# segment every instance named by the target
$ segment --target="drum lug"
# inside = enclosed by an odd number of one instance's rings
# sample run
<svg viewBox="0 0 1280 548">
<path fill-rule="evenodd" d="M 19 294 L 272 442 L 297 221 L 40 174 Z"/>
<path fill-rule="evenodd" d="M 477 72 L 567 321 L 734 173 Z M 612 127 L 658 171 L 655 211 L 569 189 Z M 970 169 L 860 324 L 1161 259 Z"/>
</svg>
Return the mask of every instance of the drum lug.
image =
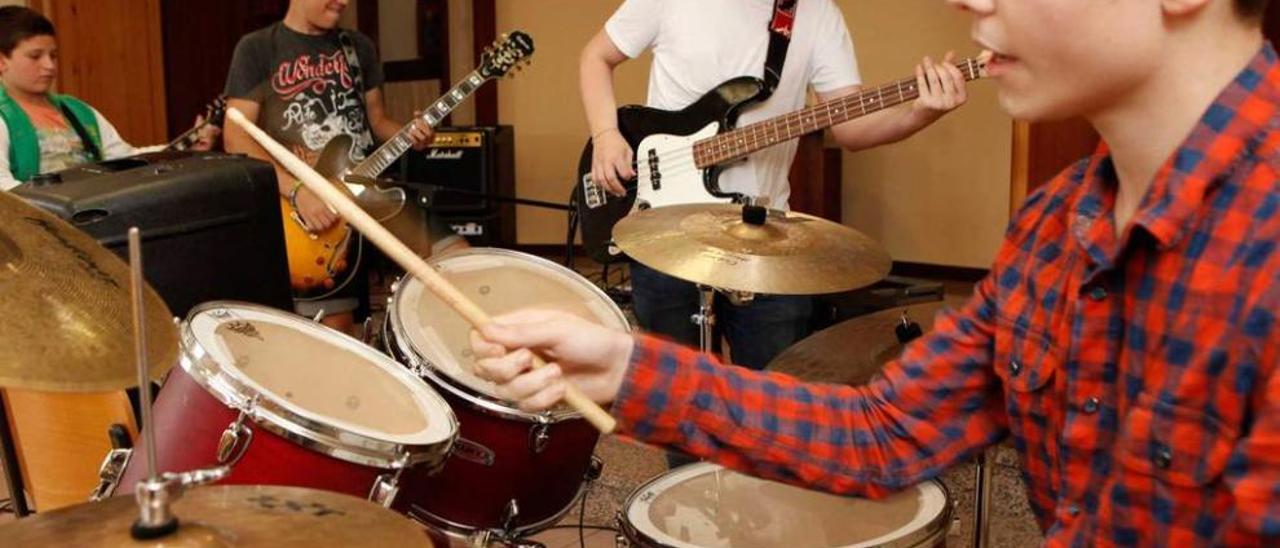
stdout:
<svg viewBox="0 0 1280 548">
<path fill-rule="evenodd" d="M 620 511 L 615 514 L 616 533 L 615 534 L 615 548 L 630 548 L 631 543 L 625 532 L 627 529 L 627 525 L 623 513 Z"/>
<path fill-rule="evenodd" d="M 398 483 L 401 475 L 406 466 L 409 456 L 406 452 L 397 461 L 395 467 L 395 471 L 391 473 L 379 475 L 371 488 L 368 498 L 371 502 L 378 504 L 385 508 L 390 508 L 396 499 L 399 489 Z"/>
<path fill-rule="evenodd" d="M 241 410 L 236 420 L 229 425 L 221 435 L 217 449 L 216 457 L 219 464 L 234 466 L 244 455 L 252 441 L 254 431 L 243 423 L 248 415 L 248 410 Z"/>
<path fill-rule="evenodd" d="M 130 460 L 132 449 L 127 447 L 120 449 L 113 449 L 109 452 L 100 466 L 100 483 L 91 493 L 89 499 L 92 502 L 102 501 L 114 493 L 125 468 Z"/>
<path fill-rule="evenodd" d="M 513 525 L 519 514 L 519 507 L 516 499 L 509 500 L 504 510 L 502 522 L 502 530 L 507 532 L 514 531 Z"/>
<path fill-rule="evenodd" d="M 394 502 L 399 490 L 398 481 L 399 472 L 392 474 L 385 474 L 379 475 L 375 481 L 368 497 L 370 501 L 385 508 L 390 508 Z"/>
<path fill-rule="evenodd" d="M 531 428 L 529 442 L 531 448 L 535 454 L 539 454 L 545 450 L 550 438 L 549 430 L 551 423 L 550 419 L 545 413 L 537 416 L 537 423 Z"/>
</svg>

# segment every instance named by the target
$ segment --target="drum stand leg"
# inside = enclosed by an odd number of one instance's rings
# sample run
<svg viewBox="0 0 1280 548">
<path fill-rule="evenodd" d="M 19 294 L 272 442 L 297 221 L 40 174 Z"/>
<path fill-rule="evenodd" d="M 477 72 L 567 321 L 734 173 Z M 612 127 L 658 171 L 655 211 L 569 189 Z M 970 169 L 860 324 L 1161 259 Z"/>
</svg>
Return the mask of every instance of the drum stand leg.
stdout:
<svg viewBox="0 0 1280 548">
<path fill-rule="evenodd" d="M 698 285 L 699 297 L 699 311 L 691 317 L 691 321 L 699 327 L 699 349 L 704 353 L 711 353 L 713 344 L 715 319 L 714 314 L 714 289 L 708 286 Z"/>
<path fill-rule="evenodd" d="M 993 462 L 988 461 L 988 452 L 985 448 L 975 458 L 975 492 L 973 531 L 973 547 L 978 548 L 986 548 L 989 538 L 989 508 L 992 485 L 992 479 Z"/>
<path fill-rule="evenodd" d="M 25 489 L 13 439 L 2 391 L 0 391 L 0 464 L 3 468 L 6 482 L 14 513 L 19 519 L 32 513 L 26 503 Z"/>
</svg>

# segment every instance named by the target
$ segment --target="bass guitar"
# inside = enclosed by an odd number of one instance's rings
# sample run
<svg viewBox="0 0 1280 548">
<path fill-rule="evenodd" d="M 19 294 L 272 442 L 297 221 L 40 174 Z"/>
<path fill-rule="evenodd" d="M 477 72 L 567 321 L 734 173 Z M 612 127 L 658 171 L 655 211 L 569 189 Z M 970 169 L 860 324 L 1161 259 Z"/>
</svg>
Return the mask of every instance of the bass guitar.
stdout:
<svg viewBox="0 0 1280 548">
<path fill-rule="evenodd" d="M 589 256 L 603 264 L 626 259 L 612 243 L 612 228 L 622 218 L 634 211 L 677 204 L 743 202 L 749 197 L 721 191 L 716 181 L 724 165 L 762 149 L 915 99 L 919 96 L 915 78 L 906 78 L 770 119 L 734 128 L 743 109 L 764 99 L 765 85 L 761 78 L 739 77 L 724 82 L 683 110 L 669 111 L 633 105 L 621 107 L 617 112 L 618 130 L 635 152 L 635 180 L 626 183 L 626 196 L 613 196 L 591 178 L 593 146 L 589 140 L 580 158 L 577 183 L 573 191 L 584 249 Z M 967 81 L 984 76 L 985 58 L 970 58 L 956 64 Z"/>
<path fill-rule="evenodd" d="M 332 294 L 343 285 L 338 278 L 345 272 L 354 272 L 352 261 L 348 261 L 348 249 L 355 235 L 343 220 L 323 231 L 311 232 L 288 198 L 282 196 L 280 200 L 291 283 L 297 297 L 316 299 Z M 322 148 L 314 165 L 315 169 L 341 190 L 350 194 L 361 207 L 381 222 L 386 222 L 400 213 L 406 205 L 406 196 L 403 189 L 368 184 L 412 147 L 411 121 L 357 165 L 351 167 L 348 154 L 353 140 L 347 135 L 336 136 Z M 525 32 L 516 31 L 501 37 L 481 54 L 481 61 L 476 68 L 420 114 L 417 118 L 434 128 L 459 105 L 486 82 L 506 76 L 534 53 L 533 41 Z"/>
</svg>

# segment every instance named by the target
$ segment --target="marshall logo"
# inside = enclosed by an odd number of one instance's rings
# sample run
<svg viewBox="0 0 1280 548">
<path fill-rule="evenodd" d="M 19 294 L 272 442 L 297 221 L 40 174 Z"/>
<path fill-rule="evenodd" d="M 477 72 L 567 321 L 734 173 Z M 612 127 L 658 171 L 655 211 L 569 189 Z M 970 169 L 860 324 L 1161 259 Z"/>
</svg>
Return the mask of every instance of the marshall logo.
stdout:
<svg viewBox="0 0 1280 548">
<path fill-rule="evenodd" d="M 426 159 L 437 160 L 460 160 L 463 155 L 463 150 L 448 151 L 436 148 L 431 148 L 426 154 Z"/>
<path fill-rule="evenodd" d="M 282 97 L 290 98 L 309 87 L 315 95 L 321 94 L 332 82 L 332 77 L 336 76 L 340 85 L 344 88 L 352 88 L 353 82 L 345 55 L 340 50 L 329 54 L 319 54 L 314 58 L 310 55 L 303 55 L 292 61 L 281 63 L 272 76 L 271 82 L 273 90 Z"/>
</svg>

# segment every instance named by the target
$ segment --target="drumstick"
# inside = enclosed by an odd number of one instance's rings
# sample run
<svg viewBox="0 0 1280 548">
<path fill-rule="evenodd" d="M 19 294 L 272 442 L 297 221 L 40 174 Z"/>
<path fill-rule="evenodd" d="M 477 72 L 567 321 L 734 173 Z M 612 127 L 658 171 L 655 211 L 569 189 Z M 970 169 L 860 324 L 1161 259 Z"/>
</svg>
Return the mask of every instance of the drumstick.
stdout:
<svg viewBox="0 0 1280 548">
<path fill-rule="evenodd" d="M 345 195 L 336 189 L 316 171 L 265 133 L 235 108 L 227 108 L 226 118 L 233 121 L 243 129 L 283 166 L 347 221 L 408 272 L 423 282 L 434 294 L 460 314 L 475 328 L 479 329 L 491 322 L 491 318 L 418 256 Z M 617 425 L 615 419 L 571 384 L 567 384 L 563 399 L 603 433 L 611 433 Z M 535 355 L 532 360 L 534 368 L 545 366 L 545 361 Z"/>
</svg>

